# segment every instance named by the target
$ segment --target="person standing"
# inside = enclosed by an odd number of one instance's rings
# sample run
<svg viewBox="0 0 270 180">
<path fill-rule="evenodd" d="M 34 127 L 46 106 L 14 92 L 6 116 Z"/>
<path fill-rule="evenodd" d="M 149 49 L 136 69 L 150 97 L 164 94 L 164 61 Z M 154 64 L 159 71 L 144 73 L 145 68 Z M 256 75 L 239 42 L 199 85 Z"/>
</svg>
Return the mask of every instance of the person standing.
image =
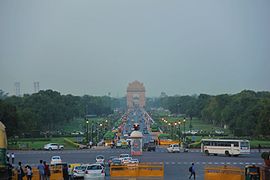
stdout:
<svg viewBox="0 0 270 180">
<path fill-rule="evenodd" d="M 13 153 L 11 153 L 12 164 L 14 164 L 15 158 L 15 154 Z"/>
<path fill-rule="evenodd" d="M 261 151 L 261 145 L 259 143 L 258 148 L 259 154 Z"/>
<path fill-rule="evenodd" d="M 193 175 L 194 179 L 195 180 L 195 170 L 194 163 L 192 163 L 192 165 L 189 169 L 190 174 L 189 178 L 190 180 Z"/>
<path fill-rule="evenodd" d="M 10 155 L 8 151 L 6 155 L 7 159 L 8 164 L 10 160 Z"/>
<path fill-rule="evenodd" d="M 50 165 L 46 164 L 46 161 L 42 162 L 44 163 L 44 167 L 45 177 L 44 175 L 45 179 L 46 180 L 50 180 L 50 175 L 51 175 L 49 166 Z"/>
<path fill-rule="evenodd" d="M 44 169 L 45 169 L 43 164 L 43 160 L 40 160 L 40 163 L 37 167 L 37 168 L 39 171 L 39 180 L 44 180 Z"/>
<path fill-rule="evenodd" d="M 32 178 L 32 173 L 33 175 L 31 166 L 27 165 L 26 168 L 26 172 L 27 180 L 31 180 Z"/>
</svg>

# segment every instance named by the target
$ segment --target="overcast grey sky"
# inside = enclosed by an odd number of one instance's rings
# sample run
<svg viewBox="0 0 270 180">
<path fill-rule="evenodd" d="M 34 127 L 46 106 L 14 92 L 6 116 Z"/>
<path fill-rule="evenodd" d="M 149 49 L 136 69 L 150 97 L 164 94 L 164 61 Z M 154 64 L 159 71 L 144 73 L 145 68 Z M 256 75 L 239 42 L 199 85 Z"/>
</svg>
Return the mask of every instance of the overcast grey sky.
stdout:
<svg viewBox="0 0 270 180">
<path fill-rule="evenodd" d="M 257 91 L 270 90 L 270 0 L 200 0 L 196 1 L 166 0 L 113 0 L 107 1 L 95 0 L 53 0 L 49 1 L 27 0 L 0 0 L 0 89 L 14 95 L 14 82 L 21 82 L 21 93 L 33 93 L 34 81 L 40 81 L 40 89 L 53 89 L 64 94 L 83 95 L 104 95 L 110 92 L 112 96 L 124 96 L 129 82 L 136 80 L 144 83 L 146 90 L 146 96 L 159 96 L 162 91 L 170 95 L 198 94 L 203 93 L 211 94 L 236 93 L 248 88 Z"/>
</svg>

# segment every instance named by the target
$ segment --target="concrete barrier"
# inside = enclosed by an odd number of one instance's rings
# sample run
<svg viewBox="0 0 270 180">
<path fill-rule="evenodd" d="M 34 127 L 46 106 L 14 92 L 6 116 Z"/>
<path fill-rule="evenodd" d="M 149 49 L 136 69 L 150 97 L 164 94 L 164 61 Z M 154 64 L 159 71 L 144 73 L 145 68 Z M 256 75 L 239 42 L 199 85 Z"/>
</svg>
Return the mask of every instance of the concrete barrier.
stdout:
<svg viewBox="0 0 270 180">
<path fill-rule="evenodd" d="M 158 178 L 160 179 L 164 177 L 164 164 L 162 163 L 140 163 L 138 164 L 129 164 L 120 166 L 116 165 L 111 165 L 110 168 L 110 174 L 112 178 L 115 177 L 119 177 L 117 178 L 124 177 L 145 177 L 152 178 Z"/>
<path fill-rule="evenodd" d="M 226 179 L 235 180 L 244 180 L 245 176 L 243 175 L 245 174 L 244 169 L 239 168 L 241 167 L 236 167 L 228 166 L 224 165 L 226 166 L 206 166 L 204 170 L 204 180 L 222 180 Z"/>
<path fill-rule="evenodd" d="M 62 168 L 58 166 L 51 166 L 50 169 L 51 174 L 50 179 L 51 180 L 63 180 L 63 177 Z M 35 167 L 33 167 L 32 170 L 33 174 L 32 176 L 32 180 L 39 180 L 39 172 L 37 168 Z M 16 180 L 18 179 L 17 176 L 17 170 L 15 169 L 14 168 L 13 173 L 12 180 Z M 25 176 L 24 175 L 23 180 L 25 180 L 28 178 Z M 26 173 L 26 170 L 25 171 Z"/>
</svg>

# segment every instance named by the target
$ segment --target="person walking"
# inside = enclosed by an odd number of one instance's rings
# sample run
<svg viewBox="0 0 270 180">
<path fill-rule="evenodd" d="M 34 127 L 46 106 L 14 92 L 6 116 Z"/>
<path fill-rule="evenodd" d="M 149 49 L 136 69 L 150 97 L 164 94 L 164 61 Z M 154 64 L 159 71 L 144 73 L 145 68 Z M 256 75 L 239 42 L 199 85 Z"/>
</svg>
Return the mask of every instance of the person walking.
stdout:
<svg viewBox="0 0 270 180">
<path fill-rule="evenodd" d="M 13 153 L 11 153 L 12 164 L 14 164 L 15 158 L 15 154 Z"/>
<path fill-rule="evenodd" d="M 23 170 L 21 162 L 18 162 L 17 173 L 17 179 L 19 180 L 23 180 L 23 178 L 25 175 L 24 171 Z"/>
<path fill-rule="evenodd" d="M 50 180 L 50 174 L 51 176 L 49 165 L 45 163 L 47 162 L 45 161 L 43 162 L 44 166 L 45 176 L 45 180 Z"/>
<path fill-rule="evenodd" d="M 44 180 L 45 169 L 44 171 L 45 168 L 44 167 L 43 160 L 40 160 L 40 163 L 37 167 L 37 168 L 39 171 L 39 180 Z"/>
<path fill-rule="evenodd" d="M 261 151 L 261 145 L 259 143 L 258 148 L 259 154 Z"/>
<path fill-rule="evenodd" d="M 26 172 L 27 180 L 31 180 L 32 179 L 32 175 L 33 175 L 31 166 L 27 165 L 26 168 Z"/>
<path fill-rule="evenodd" d="M 6 155 L 7 159 L 8 164 L 10 160 L 10 155 L 8 151 Z"/>
<path fill-rule="evenodd" d="M 194 179 L 195 180 L 196 176 L 195 178 L 195 170 L 194 163 L 192 163 L 192 165 L 189 169 L 190 174 L 189 178 L 190 180 L 193 175 Z"/>
</svg>

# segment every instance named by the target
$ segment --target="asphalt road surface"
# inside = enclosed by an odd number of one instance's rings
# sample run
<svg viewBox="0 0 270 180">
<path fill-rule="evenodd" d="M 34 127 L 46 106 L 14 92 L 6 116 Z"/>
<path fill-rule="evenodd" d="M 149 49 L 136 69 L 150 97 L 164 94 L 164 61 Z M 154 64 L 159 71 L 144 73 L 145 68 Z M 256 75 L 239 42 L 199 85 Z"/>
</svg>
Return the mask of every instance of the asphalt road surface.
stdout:
<svg viewBox="0 0 270 180">
<path fill-rule="evenodd" d="M 263 161 L 260 156 L 260 152 L 259 154 L 255 149 L 248 155 L 236 157 L 216 156 L 207 156 L 201 153 L 197 149 L 193 149 L 186 153 L 168 153 L 165 148 L 158 147 L 155 152 L 143 152 L 143 155 L 136 157 L 141 162 L 164 162 L 164 179 L 174 180 L 181 180 L 188 179 L 189 174 L 188 169 L 193 161 L 195 163 L 196 175 L 198 180 L 204 179 L 204 167 L 212 165 L 217 166 L 221 166 L 225 165 L 242 167 L 253 164 L 256 165 L 262 165 Z M 40 159 L 44 160 L 49 163 L 50 159 L 53 155 L 60 155 L 63 161 L 69 163 L 95 163 L 95 157 L 100 154 L 105 156 L 105 160 L 114 155 L 118 156 L 122 153 L 129 153 L 129 149 L 115 149 L 105 148 L 101 147 L 96 149 L 78 150 L 49 151 L 9 151 L 10 153 L 14 152 L 16 157 L 15 160 L 15 165 L 20 160 L 24 165 L 29 164 L 35 166 L 38 164 Z M 109 174 L 109 168 L 106 169 L 107 174 L 106 179 L 110 179 Z"/>
</svg>

